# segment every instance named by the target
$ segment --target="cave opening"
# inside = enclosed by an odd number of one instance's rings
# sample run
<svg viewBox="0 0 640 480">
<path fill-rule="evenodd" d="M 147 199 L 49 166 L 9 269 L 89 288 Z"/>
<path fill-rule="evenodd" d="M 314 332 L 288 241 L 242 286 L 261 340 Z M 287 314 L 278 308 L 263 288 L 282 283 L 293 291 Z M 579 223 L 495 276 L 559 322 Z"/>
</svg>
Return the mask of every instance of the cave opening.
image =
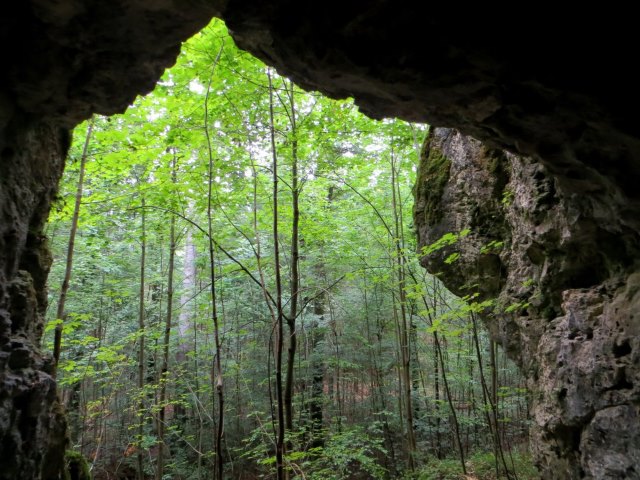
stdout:
<svg viewBox="0 0 640 480">
<path fill-rule="evenodd" d="M 487 468 L 483 455 L 513 455 L 516 463 L 495 456 L 499 471 L 533 470 L 527 455 L 530 396 L 523 376 L 468 306 L 420 267 L 411 225 L 412 191 L 427 126 L 394 120 L 375 121 L 359 114 L 351 101 L 335 101 L 300 89 L 233 45 L 223 23 L 216 20 L 185 44 L 176 65 L 165 73 L 152 93 L 135 101 L 123 115 L 93 118 L 76 129 L 60 190 L 45 231 L 54 257 L 44 346 L 53 351 L 56 324 L 62 325 L 62 349 L 56 376 L 69 421 L 70 446 L 86 457 L 94 479 L 128 475 L 141 467 L 157 476 L 195 474 L 217 468 L 211 457 L 187 449 L 185 437 L 198 438 L 199 452 L 216 451 L 215 430 L 219 406 L 209 377 L 216 357 L 209 289 L 208 224 L 211 205 L 218 302 L 225 402 L 224 469 L 234 477 L 271 471 L 258 454 L 271 439 L 260 426 L 273 421 L 265 413 L 277 399 L 272 332 L 278 321 L 268 314 L 277 295 L 272 237 L 274 156 L 278 164 L 279 248 L 290 253 L 280 261 L 282 283 L 300 285 L 283 298 L 285 305 L 297 300 L 302 306 L 296 314 L 297 364 L 293 373 L 291 408 L 296 414 L 286 434 L 300 436 L 286 447 L 307 461 L 306 474 L 317 475 L 331 463 L 328 456 L 345 438 L 371 449 L 371 456 L 350 459 L 351 469 L 380 479 L 427 467 L 432 457 L 455 463 L 459 449 L 467 467 Z M 75 221 L 70 287 L 64 298 L 64 322 L 57 318 Z M 298 279 L 292 278 L 294 230 L 298 236 Z M 299 226 L 295 228 L 293 200 L 298 201 Z M 291 333 L 283 333 L 285 348 L 291 353 Z M 414 445 L 399 433 L 412 429 Z M 142 327 L 139 299 L 142 292 L 144 300 Z M 73 205 L 82 191 L 80 206 Z"/>
<path fill-rule="evenodd" d="M 1 459 L 0 478 L 60 478 L 66 444 L 66 423 L 56 397 L 55 366 L 39 349 L 46 311 L 46 284 L 51 252 L 43 226 L 56 195 L 70 141 L 69 130 L 96 112 L 108 115 L 123 111 L 138 94 L 149 92 L 178 54 L 180 42 L 201 29 L 213 15 L 225 18 L 238 44 L 302 86 L 340 98 L 352 96 L 363 111 L 376 118 L 397 117 L 460 129 L 432 129 L 433 143 L 453 168 L 432 200 L 445 224 L 428 223 L 429 214 L 413 217 L 422 243 L 429 245 L 427 231 L 461 234 L 469 219 L 469 207 L 493 210 L 480 234 L 466 235 L 455 252 L 423 262 L 455 292 L 463 285 L 476 285 L 482 301 L 495 298 L 507 314 L 485 318 L 491 334 L 519 364 L 535 394 L 530 408 L 531 446 L 542 478 L 618 478 L 636 470 L 640 442 L 636 404 L 639 345 L 637 339 L 639 222 L 636 191 L 640 140 L 636 134 L 637 73 L 628 68 L 634 17 L 616 11 L 581 9 L 582 17 L 536 9 L 510 23 L 485 6 L 452 18 L 446 5 L 431 5 L 429 16 L 417 15 L 413 8 L 384 1 L 362 8 L 346 3 L 291 8 L 289 2 L 220 1 L 194 2 L 46 2 L 31 0 L 5 12 L 0 21 L 5 72 L 0 84 L 0 444 L 13 455 Z M 343 410 L 368 394 L 359 384 L 345 349 L 328 356 L 346 384 L 320 388 L 318 363 L 299 364 L 315 374 L 296 388 L 313 393 L 291 411 L 308 412 L 309 431 L 300 438 L 316 438 L 322 408 L 317 399 L 331 393 Z M 139 221 L 134 227 L 120 220 L 121 209 L 101 212 L 123 236 L 149 230 L 138 238 L 138 247 L 149 241 L 148 269 L 155 268 L 154 234 L 160 214 L 140 205 L 143 189 L 131 198 L 131 217 Z M 399 348 L 398 385 L 411 386 L 400 395 L 377 395 L 377 402 L 401 399 L 397 408 L 405 426 L 404 446 L 419 442 L 423 433 L 406 427 L 412 390 L 411 349 Z M 273 75 L 274 136 L 292 151 L 296 136 L 282 136 L 290 122 L 281 103 L 301 95 Z M 408 346 L 413 332 L 410 319 L 430 309 L 409 309 L 422 293 L 390 288 L 396 292 L 398 344 Z M 134 444 L 127 444 L 128 473 L 145 470 L 144 445 L 167 464 L 170 452 L 153 448 L 154 436 L 139 422 Z M 280 203 L 288 204 L 292 191 L 310 192 L 309 171 L 301 172 L 295 189 L 291 164 L 285 161 L 276 174 Z M 204 168 L 192 191 L 218 193 L 221 184 L 236 184 L 252 175 L 240 169 L 219 180 Z M 401 262 L 390 276 L 367 283 L 368 306 L 384 296 L 378 282 L 412 283 L 414 279 L 400 273 L 411 265 Z M 395 209 L 397 216 L 408 203 L 402 188 L 386 189 L 387 203 L 376 204 L 386 193 L 365 197 L 381 212 Z M 381 172 L 373 172 L 367 181 L 383 185 L 402 183 L 392 160 L 402 158 L 399 142 Z M 304 252 L 316 246 L 306 234 L 296 254 L 282 239 L 281 266 L 318 259 Z M 323 308 L 320 298 L 301 293 L 294 310 L 312 309 L 325 318 L 345 314 L 346 309 Z M 496 162 L 481 152 L 505 148 L 508 185 L 498 184 L 489 167 Z M 394 221 L 383 227 L 378 217 L 361 227 L 368 214 L 348 209 L 364 233 L 377 226 L 399 239 Z M 88 317 L 60 309 L 65 328 L 76 328 L 103 311 L 98 301 Z M 275 450 L 277 472 L 284 476 L 285 451 L 295 444 L 280 431 Z M 499 276 L 482 274 L 477 256 L 487 252 L 500 258 Z M 111 165 L 114 175 L 99 185 L 86 185 L 90 194 L 114 188 L 126 158 Z M 386 453 L 377 460 L 402 456 L 385 425 L 397 418 L 381 418 Z M 135 358 L 144 373 L 163 368 L 162 355 Z M 134 304 L 121 298 L 128 282 L 109 285 L 109 302 Z M 224 309 L 209 314 L 213 325 L 236 307 L 223 288 Z M 395 139 L 420 137 L 389 121 L 385 126 Z M 282 302 L 277 321 L 287 330 L 293 317 L 285 315 L 295 302 Z M 141 291 L 157 299 L 166 283 L 152 280 Z M 463 419 L 468 402 L 438 404 Z M 97 259 L 110 249 L 96 235 L 89 242 Z M 163 339 L 144 334 L 135 340 L 149 351 Z M 201 226 L 205 231 L 225 231 L 212 213 Z M 356 191 L 342 184 L 331 203 L 341 203 Z M 144 153 L 139 144 L 152 139 L 136 139 L 126 146 L 132 158 Z M 140 330 L 149 333 L 162 316 L 158 307 Z M 343 339 L 346 330 L 329 328 L 317 344 L 327 346 L 327 335 Z M 209 271 L 241 292 L 233 273 Z M 76 278 L 83 285 L 95 283 L 80 262 Z M 222 143 L 214 117 L 208 120 L 212 140 Z M 147 171 L 133 168 L 136 177 L 118 185 L 133 187 Z M 233 257 L 244 262 L 258 245 L 247 242 L 247 250 Z M 244 142 L 243 138 L 228 141 L 227 158 Z M 293 219 L 293 204 L 278 213 L 283 220 Z M 390 249 L 388 260 L 403 258 L 403 248 Z M 406 465 L 420 467 L 421 458 L 407 454 Z M 234 241 L 242 242 L 243 224 L 236 222 Z M 121 353 L 117 348 L 99 359 L 116 361 Z M 65 402 L 83 401 L 71 387 Z M 179 404 L 172 412 L 178 419 L 189 413 Z M 222 329 L 220 347 L 235 338 Z M 206 211 L 230 213 L 211 201 Z M 134 255 L 135 247 L 118 252 L 122 260 Z M 202 257 L 194 270 L 201 275 L 208 263 Z M 221 456 L 214 456 L 214 469 L 220 477 Z M 357 283 L 349 274 L 335 286 Z M 56 203 L 60 217 L 72 206 Z M 206 74 L 194 90 L 210 85 Z M 445 368 L 430 373 L 444 381 Z M 164 211 L 174 211 L 177 203 L 165 202 Z M 204 250 L 219 254 L 223 243 Z M 198 133 L 187 129 L 180 142 Z M 146 302 L 139 302 L 137 312 L 146 313 Z M 151 402 L 146 395 L 140 395 L 138 405 Z M 185 251 L 174 257 L 178 263 L 188 256 Z M 225 437 L 214 433 L 221 450 Z M 326 451 L 332 444 L 311 444 Z M 94 341 L 73 348 L 93 348 Z M 161 141 L 164 132 L 148 134 Z M 331 187 L 321 199 L 333 198 Z M 145 116 L 138 123 L 155 123 Z M 246 200 L 239 197 L 230 209 Z"/>
</svg>

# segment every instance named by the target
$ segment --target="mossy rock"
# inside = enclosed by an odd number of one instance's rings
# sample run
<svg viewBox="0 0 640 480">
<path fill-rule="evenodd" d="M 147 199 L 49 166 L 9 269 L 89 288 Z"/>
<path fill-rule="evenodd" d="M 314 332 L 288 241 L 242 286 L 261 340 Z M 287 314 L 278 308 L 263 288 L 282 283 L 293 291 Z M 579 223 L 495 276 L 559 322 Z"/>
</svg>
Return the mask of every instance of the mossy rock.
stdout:
<svg viewBox="0 0 640 480">
<path fill-rule="evenodd" d="M 422 152 L 417 176 L 416 187 L 414 192 L 416 205 L 420 199 L 424 199 L 424 222 L 428 225 L 433 225 L 439 223 L 443 218 L 442 199 L 445 188 L 449 180 L 450 174 L 451 160 L 438 148 L 432 145 L 430 134 L 425 141 Z"/>
<path fill-rule="evenodd" d="M 65 480 L 91 480 L 91 475 L 89 465 L 87 461 L 81 453 L 71 450 L 65 451 Z"/>
</svg>

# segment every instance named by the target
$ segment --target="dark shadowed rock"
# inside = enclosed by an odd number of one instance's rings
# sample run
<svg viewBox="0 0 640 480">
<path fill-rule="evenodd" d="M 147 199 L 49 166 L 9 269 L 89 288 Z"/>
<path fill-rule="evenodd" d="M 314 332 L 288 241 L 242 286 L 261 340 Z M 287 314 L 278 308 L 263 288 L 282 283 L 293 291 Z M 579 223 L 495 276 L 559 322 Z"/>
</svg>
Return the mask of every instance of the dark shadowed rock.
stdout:
<svg viewBox="0 0 640 480">
<path fill-rule="evenodd" d="M 55 383 L 49 374 L 50 367 L 40 351 L 44 311 L 46 307 L 46 281 L 51 260 L 42 230 L 56 192 L 70 140 L 69 129 L 95 112 L 109 114 L 124 110 L 136 95 L 150 91 L 165 68 L 174 63 L 182 41 L 206 24 L 213 13 L 212 8 L 196 1 L 108 1 L 35 1 L 13 2 L 0 14 L 0 42 L 2 46 L 3 72 L 0 83 L 0 479 L 59 479 L 62 472 L 66 437 L 65 418 L 57 400 Z"/>
<path fill-rule="evenodd" d="M 629 67 L 628 59 L 636 42 L 633 15 L 614 9 L 584 8 L 578 13 L 535 6 L 514 8 L 482 4 L 466 5 L 459 11 L 446 2 L 431 3 L 420 11 L 412 2 L 333 0 L 320 4 L 288 1 L 230 0 L 222 13 L 237 43 L 269 63 L 301 85 L 337 97 L 352 96 L 364 112 L 374 117 L 393 116 L 455 128 L 497 147 L 562 163 L 580 162 L 604 170 L 637 196 L 635 185 L 640 176 L 639 139 L 640 124 L 635 115 L 640 103 L 636 88 L 640 74 Z"/>
</svg>

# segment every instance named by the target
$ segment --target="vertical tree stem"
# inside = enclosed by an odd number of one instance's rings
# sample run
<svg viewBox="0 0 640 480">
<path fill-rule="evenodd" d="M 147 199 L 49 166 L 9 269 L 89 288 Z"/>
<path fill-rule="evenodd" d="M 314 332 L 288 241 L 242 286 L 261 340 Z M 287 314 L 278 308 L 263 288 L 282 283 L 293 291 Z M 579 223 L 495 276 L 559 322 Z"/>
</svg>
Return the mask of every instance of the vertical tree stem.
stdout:
<svg viewBox="0 0 640 480">
<path fill-rule="evenodd" d="M 52 377 L 56 378 L 58 364 L 60 359 L 63 324 L 65 314 L 64 310 L 72 272 L 75 241 L 82 199 L 86 163 L 88 155 L 88 149 L 93 131 L 94 121 L 93 116 L 89 121 L 82 153 L 80 161 L 80 168 L 73 215 L 68 244 L 64 278 L 61 288 L 58 303 L 56 317 L 57 322 L 55 327 L 54 338 L 53 365 Z"/>
</svg>

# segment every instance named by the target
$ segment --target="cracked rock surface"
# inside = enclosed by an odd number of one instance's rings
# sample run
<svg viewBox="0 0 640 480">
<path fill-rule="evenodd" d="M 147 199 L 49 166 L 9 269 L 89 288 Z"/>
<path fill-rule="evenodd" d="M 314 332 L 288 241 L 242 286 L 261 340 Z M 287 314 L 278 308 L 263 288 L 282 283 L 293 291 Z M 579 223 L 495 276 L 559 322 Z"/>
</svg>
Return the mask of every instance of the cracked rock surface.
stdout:
<svg viewBox="0 0 640 480">
<path fill-rule="evenodd" d="M 414 218 L 421 246 L 431 244 L 446 233 L 468 229 L 472 232 L 454 245 L 423 258 L 422 263 L 431 273 L 439 272 L 444 283 L 457 294 L 464 295 L 478 291 L 482 298 L 496 298 L 499 307 L 484 319 L 493 336 L 524 370 L 533 393 L 532 447 L 543 478 L 619 479 L 640 477 L 640 275 L 637 271 L 638 234 L 623 223 L 617 209 L 626 208 L 618 190 L 601 188 L 607 181 L 594 171 L 585 171 L 579 179 L 554 177 L 543 163 L 486 147 L 452 129 L 435 128 L 424 147 L 415 193 Z M 454 250 L 460 253 L 459 261 L 449 264 L 444 261 Z M 505 307 L 519 303 L 523 307 L 504 314 Z"/>
</svg>

